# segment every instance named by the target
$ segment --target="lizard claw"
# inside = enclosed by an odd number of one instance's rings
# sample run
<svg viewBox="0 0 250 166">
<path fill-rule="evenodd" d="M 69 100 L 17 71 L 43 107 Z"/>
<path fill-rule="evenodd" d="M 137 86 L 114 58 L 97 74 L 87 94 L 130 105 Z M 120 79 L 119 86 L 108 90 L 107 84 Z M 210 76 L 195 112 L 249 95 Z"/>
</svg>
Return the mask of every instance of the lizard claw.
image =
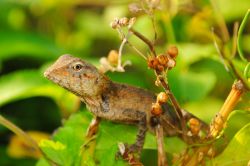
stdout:
<svg viewBox="0 0 250 166">
<path fill-rule="evenodd" d="M 138 153 L 138 149 L 134 144 L 130 145 L 122 143 L 119 143 L 118 146 L 119 150 L 116 155 L 116 158 L 121 157 L 122 157 L 122 159 L 127 161 L 130 166 L 143 166 L 143 165 L 140 161 Z"/>
</svg>

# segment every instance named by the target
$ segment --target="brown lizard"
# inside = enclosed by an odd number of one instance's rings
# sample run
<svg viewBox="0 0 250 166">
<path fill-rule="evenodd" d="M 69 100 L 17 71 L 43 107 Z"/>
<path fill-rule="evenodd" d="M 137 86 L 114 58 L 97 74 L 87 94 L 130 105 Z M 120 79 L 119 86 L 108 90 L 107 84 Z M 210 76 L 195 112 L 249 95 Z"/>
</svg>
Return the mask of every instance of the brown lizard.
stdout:
<svg viewBox="0 0 250 166">
<path fill-rule="evenodd" d="M 78 96 L 86 105 L 89 111 L 93 113 L 96 118 L 92 122 L 90 126 L 93 130 L 95 132 L 100 119 L 104 119 L 127 124 L 134 124 L 139 126 L 139 130 L 137 136 L 136 141 L 133 145 L 129 146 L 129 151 L 140 153 L 143 147 L 146 131 L 148 130 L 154 133 L 154 126 L 159 122 L 163 127 L 165 137 L 166 136 L 177 136 L 182 137 L 180 122 L 170 104 L 163 105 L 164 114 L 158 120 L 152 116 L 150 112 L 152 104 L 156 101 L 156 96 L 152 93 L 146 90 L 136 87 L 124 84 L 116 83 L 112 81 L 98 70 L 95 66 L 78 58 L 67 55 L 62 55 L 54 64 L 45 71 L 44 76 L 53 82 L 68 90 Z M 186 122 L 191 118 L 195 117 L 200 123 L 202 129 L 207 130 L 208 126 L 198 118 L 182 109 L 184 118 Z M 185 142 L 192 142 L 194 138 L 190 137 L 190 139 L 184 139 Z M 87 135 L 93 135 L 89 129 L 90 133 Z"/>
</svg>

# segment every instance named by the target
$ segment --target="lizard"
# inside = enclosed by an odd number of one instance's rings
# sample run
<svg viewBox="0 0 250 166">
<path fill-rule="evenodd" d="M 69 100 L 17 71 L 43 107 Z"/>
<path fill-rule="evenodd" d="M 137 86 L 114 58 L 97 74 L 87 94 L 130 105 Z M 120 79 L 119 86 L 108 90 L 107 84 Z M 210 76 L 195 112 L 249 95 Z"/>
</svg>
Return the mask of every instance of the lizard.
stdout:
<svg viewBox="0 0 250 166">
<path fill-rule="evenodd" d="M 156 95 L 153 93 L 147 90 L 133 86 L 114 82 L 101 72 L 93 65 L 79 58 L 67 54 L 59 57 L 54 64 L 53 64 L 44 72 L 44 76 L 51 81 L 55 83 L 78 96 L 82 102 L 86 103 L 87 109 L 95 116 L 89 128 L 87 136 L 93 135 L 97 130 L 100 120 L 103 119 L 119 123 L 138 125 L 139 130 L 134 144 L 128 146 L 129 152 L 141 152 L 143 148 L 146 132 L 149 131 L 155 134 L 154 128 L 158 122 L 163 126 L 164 136 L 175 136 L 182 137 L 180 122 L 171 104 L 167 103 L 162 106 L 164 111 L 158 120 L 151 113 L 151 106 L 156 100 Z M 190 113 L 182 109 L 183 117 L 187 121 L 192 118 L 196 118 L 201 125 L 201 129 L 208 131 L 208 125 L 204 122 Z M 184 141 L 188 143 L 192 142 L 192 137 L 187 137 L 190 139 L 184 139 Z"/>
</svg>

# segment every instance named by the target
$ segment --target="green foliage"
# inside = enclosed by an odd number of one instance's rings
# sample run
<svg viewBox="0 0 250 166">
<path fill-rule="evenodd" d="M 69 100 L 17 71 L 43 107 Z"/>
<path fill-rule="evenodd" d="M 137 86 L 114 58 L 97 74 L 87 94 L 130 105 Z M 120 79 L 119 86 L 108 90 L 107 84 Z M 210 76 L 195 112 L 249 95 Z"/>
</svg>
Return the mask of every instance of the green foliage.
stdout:
<svg viewBox="0 0 250 166">
<path fill-rule="evenodd" d="M 249 136 L 250 132 L 250 124 L 248 123 L 247 125 L 238 132 L 237 133 L 224 151 L 223 153 L 213 160 L 213 164 L 218 165 L 234 165 L 243 166 L 247 165 L 248 162 L 249 164 L 250 149 L 249 151 L 250 140 Z"/>
<path fill-rule="evenodd" d="M 121 142 L 126 143 L 133 143 L 137 133 L 138 127 L 102 121 L 95 140 L 86 140 L 85 134 L 92 117 L 83 104 L 81 108 L 77 97 L 58 86 L 53 84 L 44 78 L 42 74 L 46 67 L 62 54 L 69 53 L 82 58 L 98 66 L 100 57 L 107 56 L 110 49 L 119 49 L 120 41 L 116 31 L 109 27 L 109 23 L 115 17 L 131 16 L 128 10 L 128 4 L 123 1 L 71 1 L 63 0 L 47 1 L 43 0 L 29 1 L 18 1 L 0 0 L 0 114 L 14 120 L 21 118 L 14 112 L 25 110 L 28 118 L 33 119 L 39 118 L 32 111 L 42 107 L 45 114 L 51 115 L 51 106 L 54 102 L 61 112 L 62 124 L 56 128 L 47 128 L 49 118 L 43 121 L 44 128 L 37 128 L 35 124 L 42 121 L 24 122 L 26 130 L 40 130 L 46 132 L 54 131 L 50 140 L 43 140 L 39 145 L 46 157 L 39 158 L 36 166 L 48 166 L 53 162 L 64 166 L 127 165 L 124 161 L 115 159 L 115 155 L 118 150 L 117 144 Z M 212 1 L 202 0 L 185 5 L 175 1 L 169 6 L 161 8 L 164 12 L 159 11 L 155 15 L 157 34 L 156 49 L 157 53 L 164 53 L 169 45 L 176 44 L 180 52 L 177 60 L 176 67 L 168 72 L 168 81 L 172 90 L 182 107 L 209 123 L 221 107 L 231 87 L 234 78 L 227 72 L 215 47 L 210 29 L 214 26 L 215 32 L 219 31 L 218 20 L 214 17 L 215 13 L 211 5 Z M 218 141 L 224 142 L 225 146 L 217 146 L 222 153 L 207 164 L 216 165 L 246 165 L 249 160 L 250 135 L 249 112 L 244 110 L 249 108 L 249 95 L 240 106 L 231 114 L 224 132 L 226 139 L 222 138 Z M 106 73 L 110 78 L 117 82 L 126 83 L 148 89 L 156 93 L 163 90 L 154 86 L 155 78 L 154 72 L 148 69 L 147 64 L 128 47 L 124 47 L 122 61 L 131 60 L 133 66 L 127 66 L 125 73 Z M 226 24 L 232 33 L 232 22 L 241 21 L 249 7 L 249 0 L 234 1 L 219 0 L 215 3 L 226 20 Z M 7 154 L 8 140 L 10 133 L 0 125 L 0 157 L 0 165 L 34 165 L 36 159 L 15 159 Z M 148 132 L 142 154 L 142 162 L 147 166 L 155 165 L 157 161 L 157 150 L 155 136 Z M 175 154 L 179 154 L 188 146 L 178 138 L 165 138 L 165 148 L 170 162 Z M 154 38 L 152 23 L 148 15 L 138 15 L 134 28 L 142 33 L 150 39 Z M 240 49 L 245 59 L 249 61 L 250 42 L 248 20 L 245 19 L 243 27 L 240 32 Z M 131 36 L 130 42 L 147 55 L 148 49 L 144 43 Z M 234 63 L 239 71 L 245 70 L 245 76 L 249 78 L 249 65 L 245 68 L 246 64 L 236 59 Z M 36 97 L 50 98 L 51 103 L 41 104 Z M 231 40 L 226 44 L 231 46 Z"/>
</svg>

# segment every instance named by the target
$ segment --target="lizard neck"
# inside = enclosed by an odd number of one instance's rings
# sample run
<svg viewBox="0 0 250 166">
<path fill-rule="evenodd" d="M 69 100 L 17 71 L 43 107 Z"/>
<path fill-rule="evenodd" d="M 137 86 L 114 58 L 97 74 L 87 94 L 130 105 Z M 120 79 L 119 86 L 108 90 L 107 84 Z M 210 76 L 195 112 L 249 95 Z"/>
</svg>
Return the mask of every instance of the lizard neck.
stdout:
<svg viewBox="0 0 250 166">
<path fill-rule="evenodd" d="M 85 95 L 80 96 L 81 101 L 85 103 L 89 111 L 96 115 L 100 114 L 100 112 L 104 112 L 109 110 L 106 109 L 109 109 L 108 103 L 109 102 L 105 100 L 109 99 L 106 97 L 110 95 L 110 93 L 113 93 L 113 89 L 114 83 L 112 81 L 108 80 L 107 79 L 108 83 L 107 81 L 102 88 L 102 90 L 98 94 L 93 96 Z"/>
</svg>

